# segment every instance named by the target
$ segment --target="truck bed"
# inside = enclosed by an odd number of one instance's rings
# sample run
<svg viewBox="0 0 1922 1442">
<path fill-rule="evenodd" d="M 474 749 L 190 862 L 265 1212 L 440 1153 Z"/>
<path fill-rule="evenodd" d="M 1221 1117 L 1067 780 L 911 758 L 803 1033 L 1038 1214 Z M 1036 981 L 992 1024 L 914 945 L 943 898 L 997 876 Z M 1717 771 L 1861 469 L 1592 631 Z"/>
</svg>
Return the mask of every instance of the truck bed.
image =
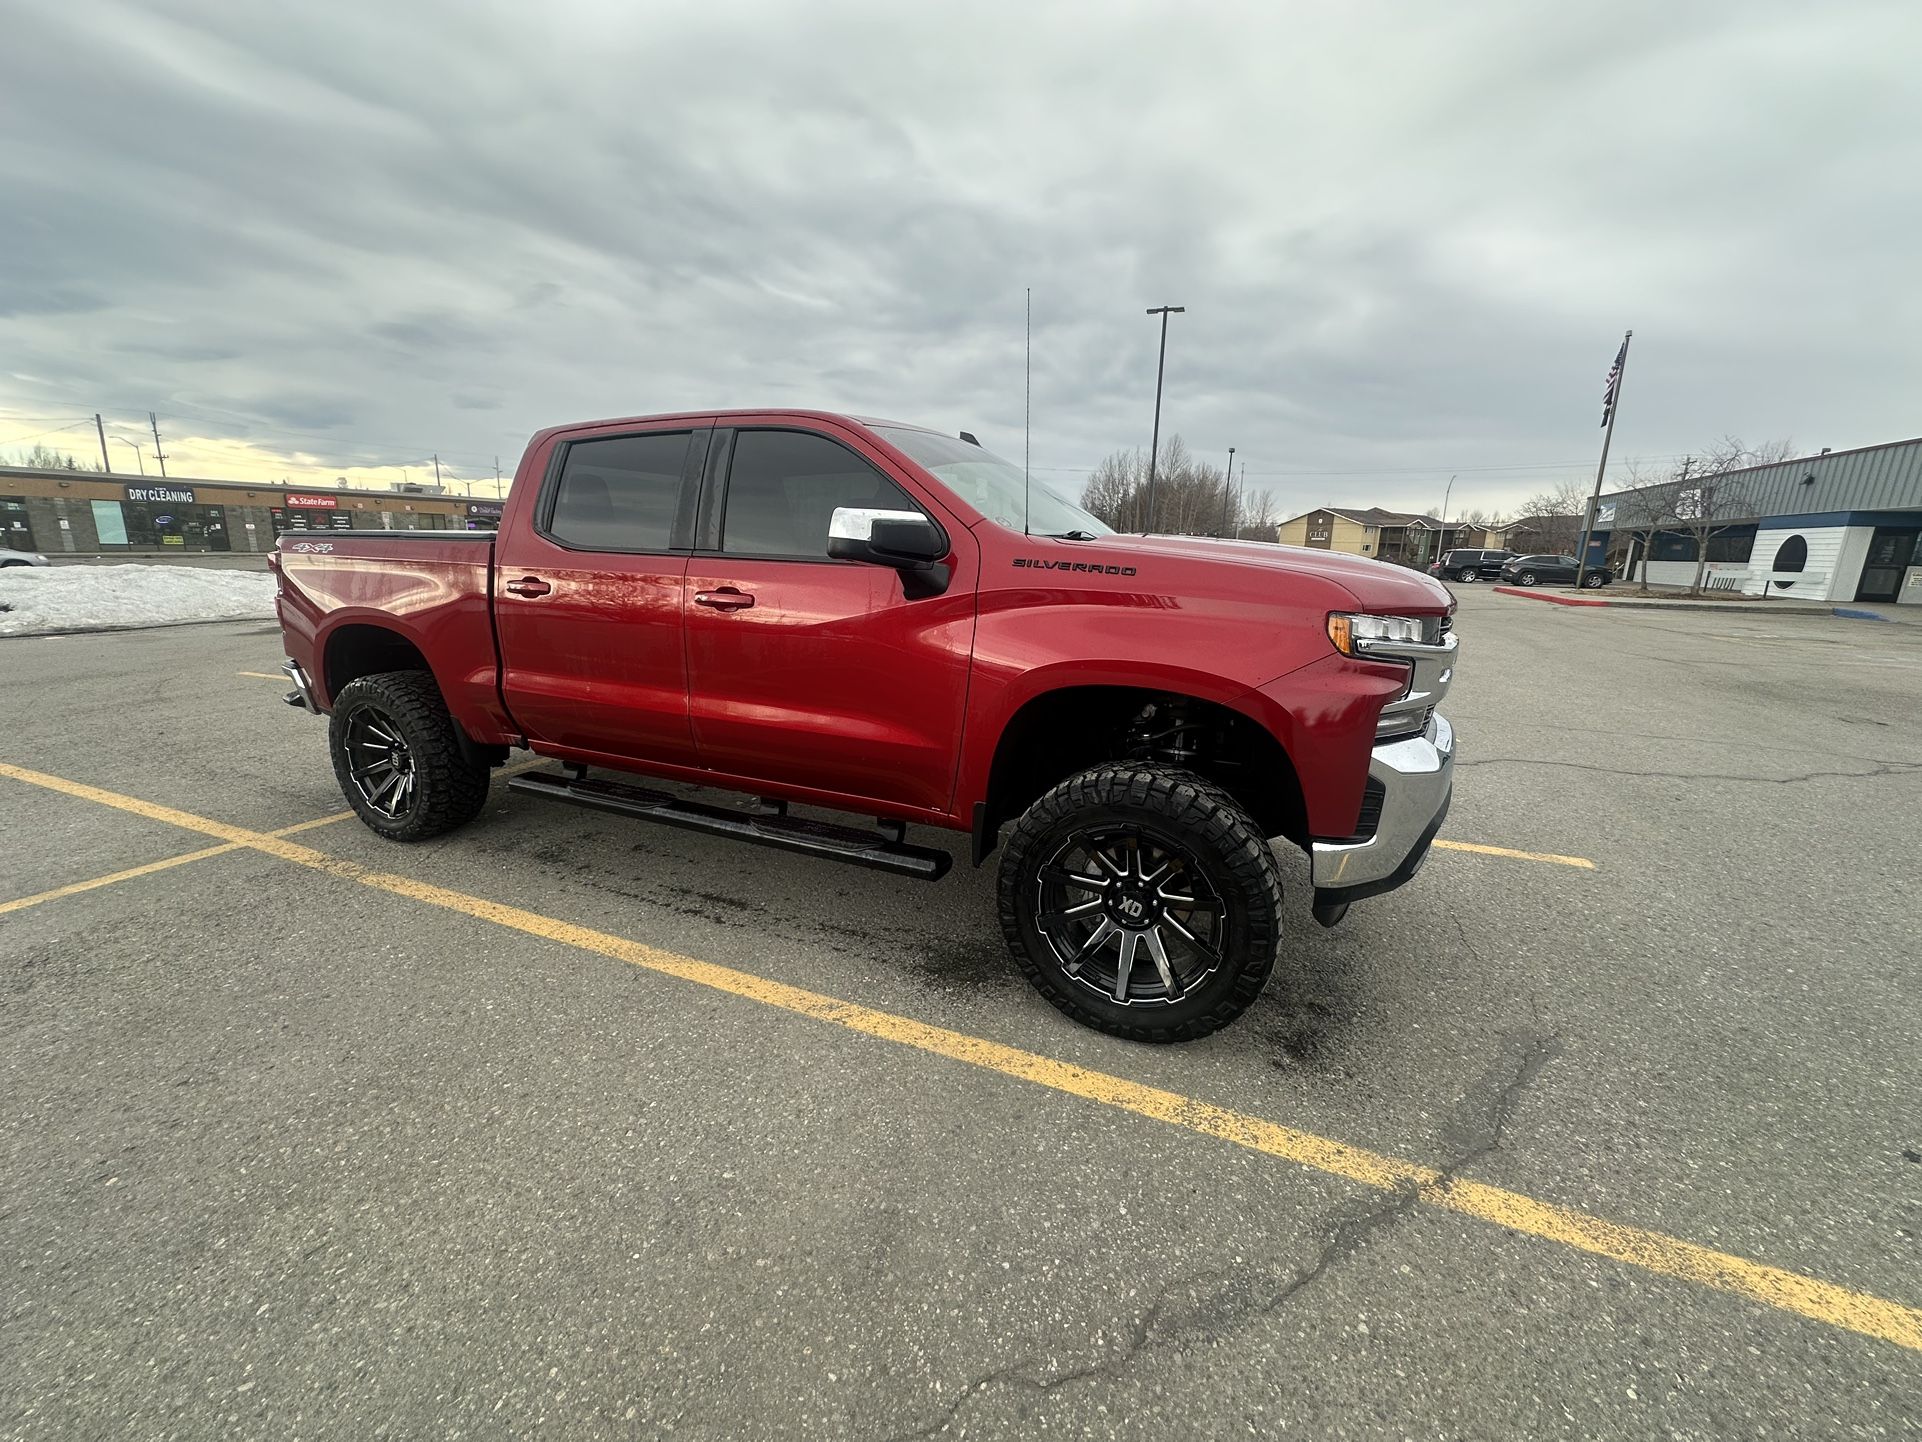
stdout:
<svg viewBox="0 0 1922 1442">
<path fill-rule="evenodd" d="M 494 532 L 350 530 L 283 534 L 271 559 L 280 578 L 277 612 L 287 635 L 288 655 L 307 669 L 323 706 L 331 705 L 335 685 L 326 665 L 331 648 L 355 644 L 354 625 L 364 624 L 403 634 L 424 657 L 433 657 L 451 711 L 477 740 L 506 740 L 513 734 L 498 692 L 498 655 L 491 609 Z"/>
</svg>

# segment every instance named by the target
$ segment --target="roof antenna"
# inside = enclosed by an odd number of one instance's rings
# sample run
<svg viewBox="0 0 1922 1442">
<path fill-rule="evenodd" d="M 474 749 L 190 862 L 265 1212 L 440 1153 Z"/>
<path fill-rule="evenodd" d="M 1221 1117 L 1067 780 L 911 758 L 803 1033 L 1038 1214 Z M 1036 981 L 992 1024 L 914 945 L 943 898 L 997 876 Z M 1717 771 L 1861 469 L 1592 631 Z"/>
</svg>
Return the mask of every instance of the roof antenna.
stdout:
<svg viewBox="0 0 1922 1442">
<path fill-rule="evenodd" d="M 1024 373 L 1024 536 L 1029 535 L 1029 481 L 1031 438 L 1031 416 L 1032 290 L 1030 286 L 1026 290 L 1025 312 L 1026 326 Z"/>
</svg>

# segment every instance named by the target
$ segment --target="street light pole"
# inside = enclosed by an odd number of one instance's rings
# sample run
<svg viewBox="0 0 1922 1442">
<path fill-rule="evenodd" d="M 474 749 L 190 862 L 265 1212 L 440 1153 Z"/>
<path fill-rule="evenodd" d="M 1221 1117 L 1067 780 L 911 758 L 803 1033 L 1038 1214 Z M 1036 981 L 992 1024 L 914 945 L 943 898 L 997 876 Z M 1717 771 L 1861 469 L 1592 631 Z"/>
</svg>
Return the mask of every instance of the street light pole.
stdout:
<svg viewBox="0 0 1922 1442">
<path fill-rule="evenodd" d="M 1232 483 L 1234 459 L 1237 448 L 1231 445 L 1228 449 L 1228 460 L 1227 469 L 1224 475 L 1223 490 L 1222 534 L 1226 539 L 1230 526 L 1230 499 L 1232 492 Z"/>
<path fill-rule="evenodd" d="M 1146 315 L 1161 315 L 1161 331 L 1151 449 L 1150 471 L 1148 480 L 1147 511 L 1143 534 L 1153 531 L 1159 425 L 1165 358 L 1168 318 L 1171 313 L 1185 313 L 1185 307 L 1175 306 L 1148 308 Z"/>
<path fill-rule="evenodd" d="M 117 443 L 126 444 L 135 451 L 140 474 L 144 477 L 144 463 L 143 452 L 138 444 L 120 437 L 110 438 Z"/>
</svg>

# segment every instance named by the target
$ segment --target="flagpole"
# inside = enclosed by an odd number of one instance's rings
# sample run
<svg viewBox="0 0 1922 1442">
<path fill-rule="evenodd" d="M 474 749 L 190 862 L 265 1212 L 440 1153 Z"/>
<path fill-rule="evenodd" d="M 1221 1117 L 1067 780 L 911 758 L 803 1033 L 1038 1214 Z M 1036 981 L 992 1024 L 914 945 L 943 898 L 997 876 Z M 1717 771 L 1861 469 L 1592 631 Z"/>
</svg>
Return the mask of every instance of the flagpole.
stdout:
<svg viewBox="0 0 1922 1442">
<path fill-rule="evenodd" d="M 1626 374 L 1627 356 L 1633 329 L 1626 331 L 1615 381 L 1595 484 L 1586 512 L 1578 556 L 1577 589 L 1583 585 L 1588 567 L 1588 552 L 1615 424 Z"/>
</svg>

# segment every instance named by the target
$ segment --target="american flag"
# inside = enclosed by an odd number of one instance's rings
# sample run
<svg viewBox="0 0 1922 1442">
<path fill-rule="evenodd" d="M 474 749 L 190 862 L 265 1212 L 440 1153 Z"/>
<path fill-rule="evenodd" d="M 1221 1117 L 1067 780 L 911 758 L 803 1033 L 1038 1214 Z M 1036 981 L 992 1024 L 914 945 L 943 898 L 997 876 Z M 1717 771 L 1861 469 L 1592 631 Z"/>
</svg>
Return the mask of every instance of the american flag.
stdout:
<svg viewBox="0 0 1922 1442">
<path fill-rule="evenodd" d="M 1604 407 L 1600 425 L 1606 427 L 1618 399 L 1620 382 L 1625 360 L 1627 346 L 1628 342 L 1626 338 L 1607 376 L 1604 393 Z"/>
</svg>

